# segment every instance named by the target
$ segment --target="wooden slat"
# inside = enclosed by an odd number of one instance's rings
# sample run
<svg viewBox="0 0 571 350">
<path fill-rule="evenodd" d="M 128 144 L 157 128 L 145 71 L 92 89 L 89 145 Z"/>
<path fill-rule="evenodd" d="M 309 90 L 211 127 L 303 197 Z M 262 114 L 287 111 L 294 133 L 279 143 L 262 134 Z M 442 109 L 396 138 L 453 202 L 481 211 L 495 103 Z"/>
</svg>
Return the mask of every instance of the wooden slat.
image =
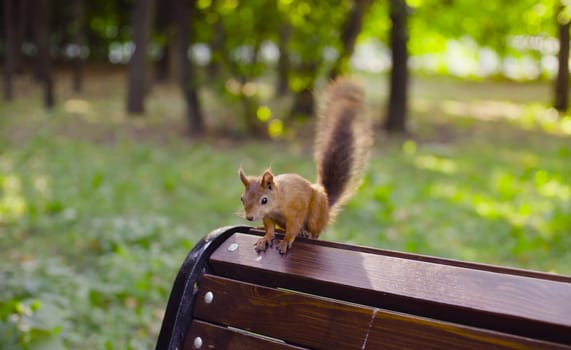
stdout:
<svg viewBox="0 0 571 350">
<path fill-rule="evenodd" d="M 375 317 L 374 321 L 367 339 L 366 349 L 424 349 L 428 350 L 447 349 L 464 349 L 469 350 L 492 349 L 546 350 L 556 350 L 571 349 L 571 346 L 558 344 L 517 336 L 504 334 L 499 332 L 478 329 L 414 316 L 379 310 Z"/>
<path fill-rule="evenodd" d="M 247 334 L 219 326 L 196 320 L 194 320 L 191 325 L 188 333 L 186 337 L 183 350 L 197 350 L 194 346 L 194 342 L 197 337 L 201 337 L 202 345 L 200 349 L 207 349 L 211 350 L 220 349 L 250 349 L 285 350 L 303 350 L 304 348 L 282 343 L 269 339 L 258 337 L 254 335 Z"/>
<path fill-rule="evenodd" d="M 533 278 L 571 283 L 571 276 L 517 268 L 464 261 L 425 255 L 409 253 L 399 251 L 375 248 L 351 244 L 341 243 L 323 240 L 315 240 L 303 238 L 298 238 L 295 242 L 309 242 L 313 245 L 349 250 L 378 255 L 401 258 L 450 266 L 454 266 L 499 273 L 520 276 L 533 277 Z M 265 231 L 251 227 L 249 230 L 241 231 L 245 233 L 262 236 Z M 277 235 L 280 236 L 279 232 Z"/>
<path fill-rule="evenodd" d="M 571 349 L 571 346 L 560 345 L 492 331 L 481 330 L 434 320 L 377 309 L 324 300 L 317 297 L 252 285 L 214 276 L 206 275 L 200 282 L 195 307 L 195 316 L 205 320 L 274 337 L 318 349 L 484 349 L 546 349 Z M 192 342 L 198 336 L 202 338 L 206 348 L 223 349 L 231 348 L 242 349 L 287 349 L 285 344 L 241 333 L 208 323 L 195 320 L 186 338 L 185 349 L 192 349 Z M 204 303 L 204 296 L 209 290 L 215 296 L 210 304 Z"/>
<path fill-rule="evenodd" d="M 316 298 L 302 294 L 262 287 L 205 274 L 199 282 L 199 288 L 194 307 L 194 317 L 205 321 L 238 328 L 286 341 L 293 344 L 319 349 L 361 349 L 373 315 L 373 309 Z M 204 296 L 210 290 L 214 296 L 213 301 L 209 304 L 204 301 Z"/>
<path fill-rule="evenodd" d="M 272 249 L 258 256 L 252 247 L 258 236 L 238 233 L 231 237 L 211 256 L 210 265 L 213 272 L 220 275 L 275 287 L 282 287 L 411 314 L 557 342 L 571 344 L 571 283 L 440 264 L 391 256 L 317 245 L 299 239 L 284 258 Z M 231 244 L 237 244 L 239 248 L 235 250 L 227 250 Z"/>
</svg>

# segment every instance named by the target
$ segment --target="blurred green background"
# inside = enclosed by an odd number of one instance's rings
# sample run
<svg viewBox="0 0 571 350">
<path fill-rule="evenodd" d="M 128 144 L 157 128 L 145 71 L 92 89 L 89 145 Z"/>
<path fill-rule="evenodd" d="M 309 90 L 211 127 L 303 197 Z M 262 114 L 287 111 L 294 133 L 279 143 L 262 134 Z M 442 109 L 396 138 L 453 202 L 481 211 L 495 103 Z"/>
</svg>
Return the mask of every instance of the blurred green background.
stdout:
<svg viewBox="0 0 571 350">
<path fill-rule="evenodd" d="M 0 349 L 153 349 L 174 275 L 188 252 L 203 235 L 220 226 L 247 224 L 239 215 L 242 186 L 236 172 L 241 164 L 248 173 L 258 173 L 270 165 L 276 173 L 295 172 L 314 180 L 312 153 L 314 111 L 321 89 L 332 76 L 349 73 L 366 86 L 368 107 L 375 124 L 375 146 L 364 184 L 321 239 L 571 275 L 571 115 L 567 112 L 569 19 L 567 1 L 535 1 L 413 0 L 405 1 L 209 0 L 187 1 L 116 0 L 84 1 L 42 0 L 4 0 L 0 15 L 2 30 L 3 99 L 0 108 Z"/>
</svg>

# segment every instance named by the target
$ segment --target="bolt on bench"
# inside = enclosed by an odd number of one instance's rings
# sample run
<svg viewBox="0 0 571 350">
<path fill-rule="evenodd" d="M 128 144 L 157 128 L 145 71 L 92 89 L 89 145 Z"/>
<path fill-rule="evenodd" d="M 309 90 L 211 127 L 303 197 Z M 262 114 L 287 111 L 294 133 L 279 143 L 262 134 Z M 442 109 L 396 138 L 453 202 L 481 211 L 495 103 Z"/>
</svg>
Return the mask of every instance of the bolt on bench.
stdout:
<svg viewBox="0 0 571 350">
<path fill-rule="evenodd" d="M 436 258 L 392 251 L 298 238 L 286 256 L 281 256 L 275 248 L 258 255 L 252 247 L 263 232 L 247 227 L 228 227 L 214 231 L 198 243 L 185 260 L 174 282 L 156 348 L 162 349 L 445 349 L 571 349 L 571 276 L 565 276 Z"/>
</svg>

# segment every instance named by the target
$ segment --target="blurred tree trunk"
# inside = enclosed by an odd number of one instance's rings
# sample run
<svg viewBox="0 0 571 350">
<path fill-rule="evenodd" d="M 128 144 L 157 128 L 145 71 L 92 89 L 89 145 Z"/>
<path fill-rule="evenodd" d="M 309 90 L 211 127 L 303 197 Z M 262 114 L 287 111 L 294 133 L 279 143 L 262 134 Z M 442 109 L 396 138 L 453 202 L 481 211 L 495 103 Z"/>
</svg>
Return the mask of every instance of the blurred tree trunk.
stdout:
<svg viewBox="0 0 571 350">
<path fill-rule="evenodd" d="M 177 0 L 177 32 L 176 37 L 178 56 L 179 60 L 180 80 L 181 88 L 185 99 L 187 119 L 189 123 L 189 134 L 195 136 L 203 134 L 204 130 L 204 124 L 198 94 L 198 83 L 191 58 L 188 54 L 190 43 L 190 23 L 194 10 L 196 0 L 192 0 L 189 2 L 185 0 Z"/>
<path fill-rule="evenodd" d="M 12 79 L 14 71 L 14 22 L 13 20 L 14 6 L 13 0 L 4 0 L 4 33 L 5 39 L 4 72 L 4 98 L 7 102 L 13 100 L 13 88 Z"/>
<path fill-rule="evenodd" d="M 173 45 L 173 26 L 175 11 L 173 7 L 173 0 L 155 0 L 156 16 L 156 30 L 158 34 L 163 36 L 165 41 L 162 50 L 162 54 L 155 64 L 155 80 L 158 82 L 163 82 L 169 80 L 172 73 L 171 69 Z"/>
<path fill-rule="evenodd" d="M 388 111 L 384 126 L 387 131 L 392 132 L 402 133 L 406 132 L 408 93 L 408 68 L 407 64 L 408 60 L 407 43 L 408 38 L 407 25 L 408 8 L 405 0 L 390 0 L 391 7 L 390 12 L 391 22 L 390 43 L 392 54 L 392 67 L 390 75 L 390 85 Z"/>
<path fill-rule="evenodd" d="M 28 16 L 30 12 L 27 0 L 20 0 L 15 2 L 16 6 L 15 12 L 16 11 L 14 18 L 15 22 L 14 31 L 14 49 L 13 53 L 14 61 L 14 72 L 21 75 L 24 71 L 24 58 L 22 54 L 22 46 L 26 32 L 28 21 Z"/>
<path fill-rule="evenodd" d="M 52 72 L 52 66 L 50 48 L 50 30 L 49 7 L 49 0 L 35 0 L 32 7 L 34 10 L 34 26 L 35 31 L 34 35 L 36 42 L 37 49 L 36 60 L 36 64 L 38 77 L 44 88 L 44 104 L 46 108 L 51 109 L 55 103 Z"/>
<path fill-rule="evenodd" d="M 372 1 L 370 0 L 354 0 L 353 5 L 342 29 L 341 33 L 342 49 L 334 65 L 328 75 L 330 79 L 335 79 L 340 74 L 347 71 L 347 67 L 354 50 L 356 40 L 362 28 L 363 17 L 368 7 Z"/>
<path fill-rule="evenodd" d="M 72 8 L 73 20 L 73 30 L 72 28 L 73 41 L 77 48 L 73 63 L 73 69 L 72 84 L 74 92 L 78 93 L 82 91 L 83 73 L 83 48 L 85 44 L 84 25 L 84 0 L 73 0 Z"/>
<path fill-rule="evenodd" d="M 136 0 L 133 12 L 133 38 L 135 49 L 128 64 L 128 79 L 127 102 L 127 112 L 133 115 L 140 115 L 144 113 L 144 102 L 146 83 L 146 50 L 150 30 L 152 7 L 152 0 Z"/>
<path fill-rule="evenodd" d="M 556 13 L 559 32 L 558 70 L 555 82 L 555 97 L 554 106 L 558 111 L 563 112 L 567 111 L 568 107 L 569 72 L 569 67 L 570 31 L 570 22 L 565 13 L 567 9 L 562 3 Z"/>
<path fill-rule="evenodd" d="M 315 61 L 311 62 L 303 62 L 299 68 L 299 71 L 303 76 L 306 82 L 304 87 L 294 95 L 294 100 L 292 108 L 288 119 L 293 120 L 300 118 L 310 117 L 314 115 L 315 105 L 313 92 L 319 64 Z"/>
<path fill-rule="evenodd" d="M 312 89 L 313 91 L 313 85 L 310 87 L 308 86 L 295 94 L 294 99 L 293 105 L 290 114 L 290 119 L 303 118 L 311 117 L 314 112 L 314 99 Z"/>
<path fill-rule="evenodd" d="M 213 35 L 211 41 L 209 42 L 209 46 L 211 54 L 211 58 L 208 67 L 208 74 L 209 80 L 219 77 L 222 64 L 224 60 L 225 55 L 224 51 L 225 39 L 225 32 L 223 22 L 221 17 L 219 13 L 216 13 L 216 20 L 212 25 Z M 217 1 L 213 0 L 211 8 L 216 8 Z"/>
<path fill-rule="evenodd" d="M 171 54 L 172 49 L 171 44 L 167 43 L 162 50 L 162 54 L 155 64 L 155 81 L 161 83 L 169 80 L 170 76 L 170 72 Z"/>
<path fill-rule="evenodd" d="M 252 136 L 259 137 L 265 137 L 268 135 L 266 125 L 257 119 L 257 111 L 259 106 L 259 102 L 257 93 L 251 94 L 247 93 L 246 88 L 248 82 L 252 80 L 254 76 L 254 70 L 258 63 L 260 56 L 260 51 L 262 43 L 262 38 L 257 37 L 253 46 L 252 60 L 249 65 L 251 71 L 243 70 L 238 74 L 241 88 L 239 96 L 243 106 L 243 118 L 248 131 Z M 240 72 L 240 69 L 235 69 L 236 72 Z"/>
<path fill-rule="evenodd" d="M 31 38 L 34 43 L 36 47 L 36 51 L 34 56 L 31 61 L 32 76 L 36 82 L 40 83 L 42 80 L 41 73 L 41 69 L 40 58 L 38 52 L 38 34 L 40 31 L 38 28 L 39 25 L 38 20 L 39 15 L 38 4 L 40 0 L 30 0 L 30 12 L 29 14 L 31 18 L 30 23 Z"/>
<path fill-rule="evenodd" d="M 260 57 L 260 51 L 262 46 L 263 38 L 259 36 L 255 36 L 248 38 L 252 41 L 251 61 L 247 63 L 235 58 L 224 45 L 220 46 L 218 51 L 220 62 L 225 64 L 224 68 L 228 69 L 231 76 L 236 79 L 239 84 L 239 90 L 230 92 L 240 99 L 243 109 L 241 116 L 242 120 L 247 132 L 254 137 L 264 137 L 268 136 L 267 131 L 267 125 L 259 120 L 257 116 L 257 112 L 259 105 L 258 92 L 252 90 L 248 91 L 249 83 L 256 77 L 256 70 Z"/>
<path fill-rule="evenodd" d="M 290 59 L 288 49 L 288 44 L 290 40 L 291 36 L 292 29 L 291 25 L 287 23 L 283 23 L 280 27 L 279 34 L 278 49 L 279 49 L 278 72 L 278 79 L 276 89 L 276 93 L 278 96 L 282 96 L 286 95 L 289 91 L 289 81 Z"/>
</svg>

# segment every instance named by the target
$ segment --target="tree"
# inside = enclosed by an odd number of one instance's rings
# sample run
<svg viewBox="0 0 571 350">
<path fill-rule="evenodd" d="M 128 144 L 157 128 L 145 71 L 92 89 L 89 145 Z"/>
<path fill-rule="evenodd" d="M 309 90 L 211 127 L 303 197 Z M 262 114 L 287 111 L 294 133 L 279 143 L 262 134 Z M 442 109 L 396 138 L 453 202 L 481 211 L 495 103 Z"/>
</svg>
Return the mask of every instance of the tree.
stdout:
<svg viewBox="0 0 571 350">
<path fill-rule="evenodd" d="M 4 6 L 5 48 L 4 73 L 4 99 L 10 102 L 13 98 L 13 91 L 12 78 L 14 70 L 14 32 L 13 9 L 13 0 L 4 0 Z"/>
<path fill-rule="evenodd" d="M 557 19 L 559 38 L 559 45 L 558 62 L 559 66 L 555 82 L 555 95 L 554 108 L 561 112 L 565 112 L 568 108 L 569 69 L 569 62 L 570 20 L 568 15 L 566 6 L 561 3 L 557 14 Z"/>
<path fill-rule="evenodd" d="M 175 12 L 173 4 L 173 0 L 155 0 L 156 16 L 156 33 L 155 33 L 162 50 L 161 55 L 155 64 L 155 80 L 158 82 L 163 82 L 167 80 L 171 77 L 173 67 L 171 65 L 173 61 L 172 57 L 174 53 L 173 37 L 174 31 L 174 22 Z"/>
<path fill-rule="evenodd" d="M 186 104 L 186 113 L 189 124 L 189 135 L 201 135 L 204 131 L 204 124 L 198 94 L 198 84 L 191 56 L 188 55 L 190 42 L 190 27 L 189 23 L 193 17 L 196 0 L 189 1 L 190 3 L 185 0 L 177 0 L 177 25 L 176 40 L 180 79 L 180 84 Z"/>
<path fill-rule="evenodd" d="M 315 109 L 315 101 L 313 92 L 319 69 L 321 62 L 316 59 L 305 62 L 303 62 L 296 67 L 296 74 L 303 76 L 305 77 L 301 78 L 298 77 L 297 81 L 300 81 L 301 88 L 297 88 L 295 92 L 293 104 L 289 116 L 290 120 L 295 119 L 300 117 L 304 118 L 313 116 Z"/>
<path fill-rule="evenodd" d="M 209 79 L 213 80 L 219 77 L 222 65 L 224 61 L 225 53 L 224 55 L 225 33 L 223 18 L 216 10 L 218 8 L 217 1 L 213 0 L 211 6 L 212 10 L 211 15 L 214 19 L 213 23 L 210 24 L 212 35 L 209 41 L 209 45 L 211 54 L 211 58 L 207 68 Z"/>
<path fill-rule="evenodd" d="M 311 7 L 307 1 L 294 1 L 286 5 L 280 3 L 282 15 L 292 24 L 292 31 L 289 48 L 292 57 L 290 74 L 290 88 L 294 94 L 292 107 L 289 114 L 289 119 L 305 118 L 314 114 L 315 105 L 314 94 L 316 80 L 327 63 L 325 59 L 331 47 L 337 47 L 339 40 L 339 32 L 345 22 L 350 9 L 348 1 L 330 1 L 321 3 L 317 6 Z"/>
<path fill-rule="evenodd" d="M 20 0 L 15 2 L 16 8 L 16 12 L 14 16 L 15 25 L 14 26 L 14 48 L 13 52 L 14 62 L 14 73 L 21 74 L 24 70 L 24 61 L 22 53 L 22 45 L 24 41 L 25 32 L 28 26 L 29 15 L 30 11 L 29 9 L 28 0 Z"/>
<path fill-rule="evenodd" d="M 407 109 L 408 99 L 408 61 L 407 42 L 408 38 L 407 25 L 408 7 L 405 0 L 390 0 L 390 16 L 392 25 L 390 32 L 390 41 L 392 61 L 392 66 L 390 76 L 390 85 L 388 109 L 388 113 L 385 121 L 384 128 L 390 132 L 406 132 Z"/>
<path fill-rule="evenodd" d="M 44 103 L 47 108 L 50 109 L 54 106 L 55 102 L 53 87 L 52 67 L 50 49 L 50 30 L 49 7 L 49 0 L 35 0 L 33 8 L 35 17 L 35 23 L 34 27 L 35 31 L 34 35 L 36 42 L 37 49 L 36 62 L 38 78 L 44 87 Z"/>
<path fill-rule="evenodd" d="M 371 0 L 354 0 L 353 5 L 344 25 L 341 32 L 341 42 L 342 46 L 341 51 L 334 65 L 328 74 L 330 79 L 334 79 L 341 73 L 347 70 L 348 63 L 353 53 L 357 37 L 361 31 L 364 15 L 368 7 L 371 3 Z"/>
<path fill-rule="evenodd" d="M 267 18 L 277 18 L 276 3 L 263 0 L 253 0 L 245 2 L 213 1 L 207 6 L 202 6 L 200 16 L 208 20 L 193 24 L 198 29 L 194 35 L 202 42 L 208 42 L 211 49 L 211 64 L 207 69 L 208 83 L 212 86 L 230 103 L 239 103 L 242 111 L 236 114 L 241 120 L 244 130 L 249 134 L 262 137 L 268 135 L 268 125 L 270 119 L 259 118 L 261 85 L 256 81 L 269 67 L 268 62 L 263 60 L 263 51 L 265 43 L 270 41 L 275 42 L 280 21 Z"/>
<path fill-rule="evenodd" d="M 290 58 L 287 47 L 291 37 L 291 33 L 292 29 L 290 24 L 284 22 L 279 29 L 279 35 L 278 42 L 279 56 L 277 68 L 278 68 L 278 78 L 276 88 L 276 94 L 279 96 L 283 96 L 287 94 L 289 90 L 289 78 L 290 62 Z"/>
<path fill-rule="evenodd" d="M 72 29 L 73 41 L 76 48 L 75 56 L 73 59 L 73 81 L 72 83 L 74 92 L 81 92 L 82 88 L 83 72 L 83 51 L 85 43 L 84 26 L 84 0 L 73 0 L 72 9 L 72 13 L 73 17 L 72 22 Z"/>
<path fill-rule="evenodd" d="M 133 12 L 133 36 L 135 48 L 130 60 L 128 70 L 127 112 L 131 114 L 144 114 L 144 100 L 146 81 L 146 51 L 150 28 L 152 8 L 152 0 L 136 0 Z"/>
</svg>

